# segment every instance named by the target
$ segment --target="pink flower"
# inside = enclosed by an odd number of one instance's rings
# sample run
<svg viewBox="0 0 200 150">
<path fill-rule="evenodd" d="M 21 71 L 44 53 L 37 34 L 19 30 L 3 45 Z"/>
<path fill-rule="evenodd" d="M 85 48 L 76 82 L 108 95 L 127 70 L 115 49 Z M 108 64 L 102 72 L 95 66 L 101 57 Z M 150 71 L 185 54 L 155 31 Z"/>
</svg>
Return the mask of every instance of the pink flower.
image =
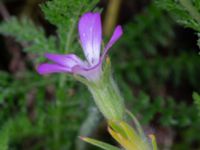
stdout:
<svg viewBox="0 0 200 150">
<path fill-rule="evenodd" d="M 121 26 L 118 25 L 115 29 L 113 34 L 110 40 L 104 49 L 101 55 L 100 54 L 101 50 L 102 34 L 102 29 L 101 18 L 99 13 L 92 13 L 90 12 L 86 13 L 80 18 L 78 27 L 81 44 L 84 54 L 86 58 L 86 61 L 81 60 L 79 57 L 74 54 L 64 54 L 66 55 L 58 54 L 52 54 L 48 53 L 44 56 L 55 63 L 45 63 L 38 66 L 37 70 L 40 74 L 44 74 L 59 73 L 61 72 L 77 74 L 83 76 L 89 80 L 98 80 L 101 74 L 102 70 L 102 63 L 110 47 L 120 38 L 122 34 L 122 30 Z"/>
</svg>

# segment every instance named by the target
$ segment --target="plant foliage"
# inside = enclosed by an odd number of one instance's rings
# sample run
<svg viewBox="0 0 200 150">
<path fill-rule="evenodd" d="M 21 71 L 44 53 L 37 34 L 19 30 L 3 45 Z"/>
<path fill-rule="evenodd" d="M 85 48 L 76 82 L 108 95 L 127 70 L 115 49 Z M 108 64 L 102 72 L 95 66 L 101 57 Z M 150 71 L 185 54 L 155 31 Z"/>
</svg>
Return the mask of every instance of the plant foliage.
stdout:
<svg viewBox="0 0 200 150">
<path fill-rule="evenodd" d="M 191 133 L 199 132 L 198 123 L 199 125 L 200 120 L 196 112 L 196 104 L 188 104 L 188 101 L 192 100 L 191 97 L 193 90 L 199 91 L 200 89 L 198 82 L 198 78 L 200 71 L 199 67 L 200 59 L 196 52 L 187 48 L 183 49 L 178 47 L 173 47 L 177 44 L 176 41 L 175 23 L 172 16 L 168 14 L 159 7 L 156 6 L 159 5 L 165 7 L 172 7 L 172 3 L 177 6 L 177 1 L 166 0 L 155 3 L 155 2 L 145 8 L 142 12 L 138 14 L 128 23 L 124 26 L 125 33 L 131 33 L 129 34 L 124 34 L 118 45 L 115 47 L 113 60 L 115 65 L 114 65 L 119 82 L 125 98 L 131 111 L 141 117 L 140 121 L 144 124 L 155 123 L 155 122 L 167 128 L 173 128 L 178 131 L 182 138 L 183 143 L 173 145 L 173 149 L 186 149 L 192 147 L 193 143 L 199 141 L 200 137 Z M 177 89 L 182 87 L 186 83 L 188 91 L 179 93 Z M 187 26 L 191 25 L 194 29 L 198 27 L 198 23 L 194 24 L 189 23 Z M 187 139 L 188 135 L 190 135 L 190 140 Z M 180 11 L 186 11 L 181 8 Z M 173 13 L 173 9 L 169 11 Z M 177 17 L 180 19 L 185 19 L 183 18 Z M 124 80 L 126 83 L 122 84 Z M 181 147 L 183 144 L 185 148 Z M 131 88 L 134 84 L 134 88 Z M 166 3 L 170 1 L 171 3 Z"/>
<path fill-rule="evenodd" d="M 14 76 L 12 74 L 1 71 L 0 74 L 0 105 L 1 109 L 0 116 L 0 122 L 1 124 L 7 120 L 12 120 L 12 124 L 9 135 L 2 134 L 2 146 L 8 144 L 8 143 L 5 137 L 8 136 L 9 138 L 10 147 L 14 149 L 42 149 L 46 148 L 54 150 L 75 149 L 75 141 L 81 123 L 86 115 L 88 106 L 87 99 L 90 99 L 86 92 L 79 92 L 83 94 L 74 94 L 78 91 L 83 91 L 81 86 L 77 87 L 76 83 L 72 81 L 70 77 L 66 77 L 66 75 L 58 75 L 46 77 L 42 77 L 35 73 L 35 66 L 37 65 L 32 58 L 31 63 L 33 67 L 27 68 L 26 73 Z M 51 0 L 40 5 L 45 17 L 56 29 L 55 33 L 49 35 L 48 31 L 44 30 L 42 26 L 25 17 L 18 19 L 17 17 L 13 17 L 0 24 L 0 33 L 9 36 L 15 37 L 17 41 L 21 43 L 23 47 L 23 51 L 28 54 L 31 53 L 37 56 L 37 61 L 40 61 L 45 53 L 49 52 L 54 53 L 67 53 L 76 51 L 78 49 L 78 40 L 75 42 L 78 19 L 84 12 L 93 10 L 98 0 L 91 1 L 89 0 Z M 27 146 L 23 147 L 24 143 L 29 143 Z M 82 113 L 74 113 L 74 110 L 75 110 Z M 30 145 L 33 141 L 37 144 Z"/>
<path fill-rule="evenodd" d="M 191 28 L 198 32 L 200 32 L 200 4 L 199 0 L 156 0 L 157 5 L 164 9 L 168 10 L 174 17 L 175 15 L 175 20 L 176 20 L 180 23 L 187 27 Z M 200 45 L 200 40 L 198 40 L 198 45 Z"/>
</svg>

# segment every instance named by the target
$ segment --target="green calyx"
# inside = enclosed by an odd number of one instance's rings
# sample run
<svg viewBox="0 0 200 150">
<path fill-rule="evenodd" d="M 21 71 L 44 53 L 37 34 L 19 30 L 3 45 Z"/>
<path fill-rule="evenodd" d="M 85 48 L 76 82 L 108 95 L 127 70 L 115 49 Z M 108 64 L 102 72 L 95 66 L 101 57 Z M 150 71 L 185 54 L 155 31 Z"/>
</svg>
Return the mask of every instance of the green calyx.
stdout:
<svg viewBox="0 0 200 150">
<path fill-rule="evenodd" d="M 95 102 L 97 106 L 106 119 L 111 120 L 122 120 L 125 112 L 125 108 L 123 99 L 116 84 L 113 79 L 111 71 L 111 65 L 109 60 L 107 59 L 106 63 L 101 76 L 98 81 L 89 81 L 78 76 L 79 77 L 76 76 L 77 79 L 87 85 L 89 90 L 92 94 Z"/>
</svg>

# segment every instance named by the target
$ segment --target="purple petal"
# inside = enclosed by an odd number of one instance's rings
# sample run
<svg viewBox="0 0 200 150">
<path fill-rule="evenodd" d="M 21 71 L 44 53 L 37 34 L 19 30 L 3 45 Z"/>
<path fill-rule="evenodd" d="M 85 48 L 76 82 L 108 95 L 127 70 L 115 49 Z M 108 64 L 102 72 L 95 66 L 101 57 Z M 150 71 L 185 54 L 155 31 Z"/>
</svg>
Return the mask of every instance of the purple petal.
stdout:
<svg viewBox="0 0 200 150">
<path fill-rule="evenodd" d="M 78 66 L 78 65 L 72 68 L 72 72 L 76 74 L 78 74 L 82 76 L 83 76 L 89 80 L 93 80 L 94 81 L 99 79 L 101 75 L 101 70 L 102 72 L 101 67 L 101 62 L 98 63 L 98 64 L 94 66 L 89 68 L 85 68 L 81 66 Z"/>
<path fill-rule="evenodd" d="M 58 73 L 61 72 L 71 72 L 71 68 L 66 67 L 55 64 L 51 64 L 46 63 L 39 65 L 37 69 L 37 71 L 38 73 L 43 75 L 44 74 Z"/>
<path fill-rule="evenodd" d="M 83 62 L 80 58 L 73 54 L 62 55 L 60 54 L 52 54 L 49 53 L 45 54 L 45 57 L 54 62 L 60 65 L 71 68 L 72 67 L 76 65 L 82 65 L 83 63 Z"/>
<path fill-rule="evenodd" d="M 81 42 L 81 44 L 83 48 L 85 56 L 90 64 L 97 64 L 100 56 L 100 52 L 102 37 L 102 33 L 101 18 L 99 13 L 86 13 L 80 18 L 78 27 L 79 29 L 79 34 Z"/>
<path fill-rule="evenodd" d="M 101 59 L 103 60 L 108 51 L 117 40 L 122 36 L 123 32 L 122 28 L 119 24 L 115 29 L 113 34 L 110 40 L 106 46 L 102 55 Z"/>
</svg>

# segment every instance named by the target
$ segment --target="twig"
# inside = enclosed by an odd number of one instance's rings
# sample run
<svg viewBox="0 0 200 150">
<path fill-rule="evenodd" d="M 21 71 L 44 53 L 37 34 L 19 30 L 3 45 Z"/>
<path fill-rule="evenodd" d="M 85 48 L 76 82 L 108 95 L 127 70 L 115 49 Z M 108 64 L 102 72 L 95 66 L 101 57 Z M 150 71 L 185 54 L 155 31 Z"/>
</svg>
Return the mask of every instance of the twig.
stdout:
<svg viewBox="0 0 200 150">
<path fill-rule="evenodd" d="M 10 17 L 10 15 L 4 4 L 0 2 L 0 13 L 4 20 L 8 20 Z"/>
<path fill-rule="evenodd" d="M 120 9 L 120 5 L 122 1 L 123 0 L 109 0 L 108 8 L 107 8 L 104 24 L 104 33 L 106 36 L 110 36 L 111 34 L 112 33 L 117 21 L 118 15 Z"/>
</svg>

